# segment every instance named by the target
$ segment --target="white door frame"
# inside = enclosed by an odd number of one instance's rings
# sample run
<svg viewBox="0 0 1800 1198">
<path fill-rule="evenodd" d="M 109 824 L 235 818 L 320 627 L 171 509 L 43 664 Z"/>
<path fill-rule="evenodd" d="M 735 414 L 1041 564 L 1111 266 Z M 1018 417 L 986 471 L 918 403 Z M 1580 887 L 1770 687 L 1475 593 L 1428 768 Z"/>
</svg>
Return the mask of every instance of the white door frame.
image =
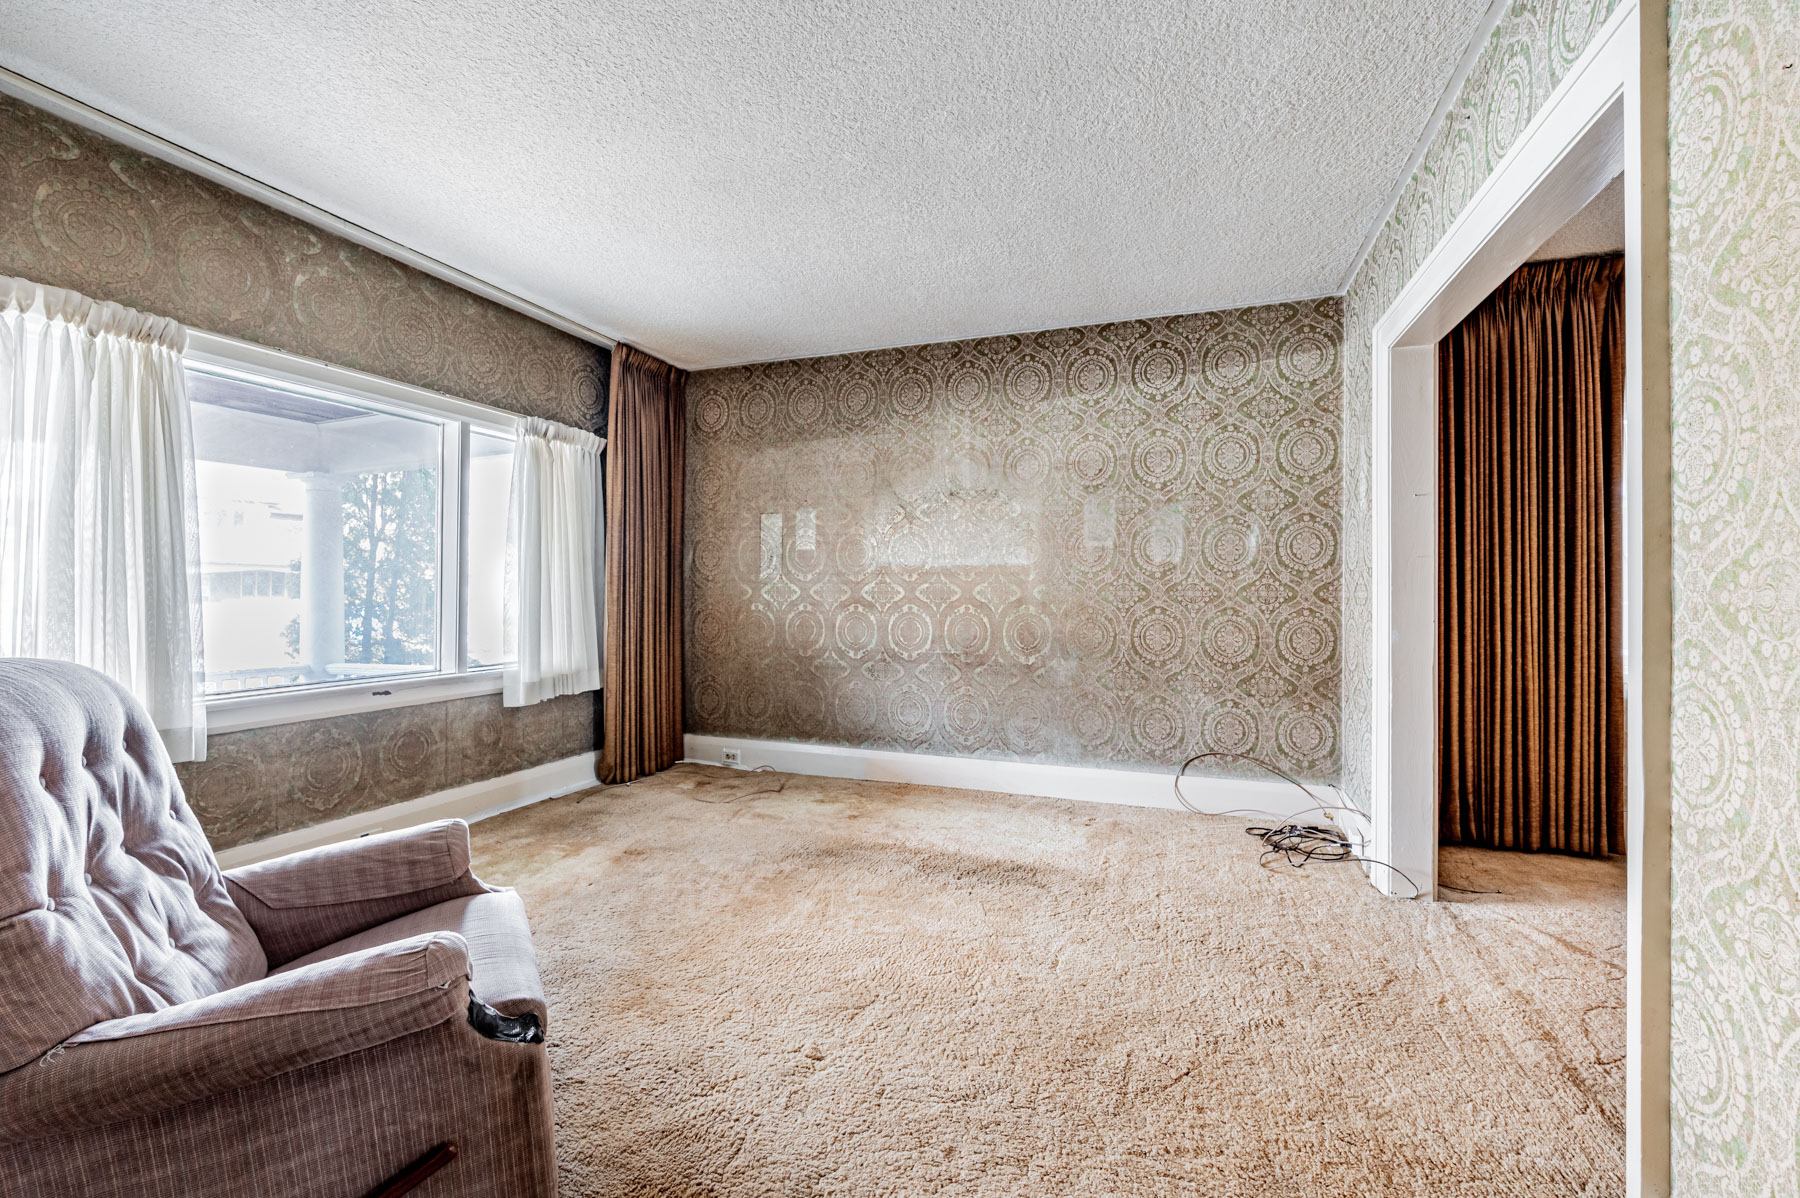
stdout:
<svg viewBox="0 0 1800 1198">
<path fill-rule="evenodd" d="M 1658 17 L 1640 23 L 1637 0 L 1624 0 L 1378 322 L 1373 333 L 1373 656 L 1370 857 L 1393 864 L 1432 896 L 1437 865 L 1436 680 L 1436 343 L 1617 174 L 1625 172 L 1627 365 L 1625 379 L 1627 741 L 1628 745 L 1627 1188 L 1631 1196 L 1662 1196 L 1669 1190 L 1669 738 L 1671 625 L 1666 25 Z M 1405 897 L 1414 891 L 1391 871 L 1374 868 L 1370 880 L 1386 893 Z"/>
</svg>

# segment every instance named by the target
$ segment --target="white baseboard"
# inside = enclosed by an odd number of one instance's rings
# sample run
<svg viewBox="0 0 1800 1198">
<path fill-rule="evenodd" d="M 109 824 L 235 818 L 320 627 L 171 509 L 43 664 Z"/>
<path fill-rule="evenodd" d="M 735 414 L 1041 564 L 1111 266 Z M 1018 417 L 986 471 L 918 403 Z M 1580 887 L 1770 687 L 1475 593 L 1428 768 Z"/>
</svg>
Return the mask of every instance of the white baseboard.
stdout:
<svg viewBox="0 0 1800 1198">
<path fill-rule="evenodd" d="M 783 772 L 840 778 L 899 782 L 1152 808 L 1181 809 L 1173 791 L 1173 773 L 1041 764 L 851 748 L 816 744 L 690 735 L 684 737 L 687 760 L 721 765 L 725 748 L 738 749 L 744 769 L 766 764 Z M 587 753 L 311 826 L 218 852 L 220 868 L 229 869 L 310 848 L 450 817 L 475 822 L 512 809 L 594 786 L 597 754 Z M 1191 776 L 1183 782 L 1183 793 L 1206 812 L 1250 811 L 1281 819 L 1320 820 L 1322 812 L 1305 813 L 1311 802 L 1295 788 L 1282 781 Z M 1359 845 L 1367 841 L 1367 820 L 1357 812 L 1333 813 Z M 1344 799 L 1335 786 L 1308 784 L 1324 803 L 1341 804 Z"/>
<path fill-rule="evenodd" d="M 896 782 L 1155 808 L 1182 809 L 1174 793 L 1174 768 L 1165 773 L 1093 767 L 1067 766 L 850 748 L 826 745 L 689 734 L 684 738 L 686 760 L 721 765 L 724 749 L 738 749 L 743 769 L 767 765 L 784 772 L 853 779 Z M 1190 775 L 1182 784 L 1184 796 L 1205 812 L 1250 811 L 1288 820 L 1315 805 L 1305 794 L 1284 781 Z M 1343 804 L 1343 797 L 1335 786 L 1308 784 L 1322 804 Z M 1314 811 L 1307 819 L 1318 822 L 1324 815 Z"/>
<path fill-rule="evenodd" d="M 231 869 L 286 854 L 383 831 L 415 826 L 441 819 L 459 818 L 471 823 L 508 810 L 598 785 L 596 775 L 597 753 L 588 752 L 495 778 L 473 783 L 289 832 L 218 852 L 217 857 L 222 869 Z"/>
</svg>

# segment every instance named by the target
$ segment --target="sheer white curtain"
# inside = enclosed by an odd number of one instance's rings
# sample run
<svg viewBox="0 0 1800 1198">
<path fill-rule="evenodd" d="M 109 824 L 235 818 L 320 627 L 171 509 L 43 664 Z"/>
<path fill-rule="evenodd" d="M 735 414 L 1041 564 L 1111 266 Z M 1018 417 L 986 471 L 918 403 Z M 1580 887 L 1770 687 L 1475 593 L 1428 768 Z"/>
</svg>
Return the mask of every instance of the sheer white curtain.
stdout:
<svg viewBox="0 0 1800 1198">
<path fill-rule="evenodd" d="M 187 331 L 176 322 L 19 279 L 0 277 L 0 655 L 65 659 L 105 672 L 143 701 L 176 761 L 204 758 L 206 740 L 192 437 L 182 366 Z"/>
<path fill-rule="evenodd" d="M 601 601 L 603 523 L 600 456 L 605 440 L 590 433 L 536 418 L 524 418 L 518 424 L 510 494 L 506 600 L 507 647 L 516 655 L 504 675 L 504 705 L 521 707 L 560 695 L 596 690 L 601 686 Z"/>
</svg>

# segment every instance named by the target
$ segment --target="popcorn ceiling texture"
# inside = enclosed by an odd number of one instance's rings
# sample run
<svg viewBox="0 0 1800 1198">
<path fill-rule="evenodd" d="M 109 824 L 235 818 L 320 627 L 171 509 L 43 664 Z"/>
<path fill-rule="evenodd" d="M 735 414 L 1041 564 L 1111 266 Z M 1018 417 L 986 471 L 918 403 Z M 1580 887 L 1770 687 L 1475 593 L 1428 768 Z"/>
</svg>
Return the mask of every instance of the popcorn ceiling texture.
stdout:
<svg viewBox="0 0 1800 1198">
<path fill-rule="evenodd" d="M 1795 487 L 1800 480 L 1800 294 L 1795 283 L 1800 254 L 1800 8 L 1777 0 L 1696 0 L 1670 9 L 1671 246 L 1674 462 L 1673 1095 L 1676 1193 L 1684 1198 L 1735 1198 L 1800 1194 L 1800 749 L 1800 521 Z"/>
<path fill-rule="evenodd" d="M 157 160 L 149 159 L 11 99 L 0 96 L 0 272 L 137 307 L 187 324 L 533 415 L 591 428 L 600 402 L 605 352 Z M 495 697 L 211 736 L 208 761 L 176 768 L 217 849 L 572 755 L 593 748 L 592 700 L 576 695 L 526 709 L 505 709 Z"/>
<path fill-rule="evenodd" d="M 1604 187 L 1587 205 L 1546 240 L 1531 256 L 1532 262 L 1606 254 L 1623 254 L 1625 246 L 1624 177 L 1622 173 Z"/>
<path fill-rule="evenodd" d="M 1615 6 L 1616 0 L 1517 0 L 1502 17 L 1461 88 L 1448 115 L 1344 296 L 1344 399 L 1342 465 L 1343 598 L 1342 603 L 1342 785 L 1349 801 L 1366 811 L 1369 805 L 1372 677 L 1371 337 L 1375 324 L 1555 88 Z"/>
<path fill-rule="evenodd" d="M 233 4 L 225 21 L 216 0 L 132 0 L 130 20 L 96 21 L 92 0 L 39 0 L 8 6 L 0 63 L 690 369 L 846 352 L 1336 294 L 1490 1 L 1136 0 L 1122 4 L 990 0 L 743 4 L 737 0 L 542 0 L 509 6 L 478 0 Z"/>
<path fill-rule="evenodd" d="M 1257 754 L 1311 780 L 1334 780 L 1337 769 L 1339 303 L 1325 300 L 703 372 L 690 378 L 687 503 L 687 730 L 695 732 L 1045 762 L 1169 769 L 1201 747 Z"/>
</svg>

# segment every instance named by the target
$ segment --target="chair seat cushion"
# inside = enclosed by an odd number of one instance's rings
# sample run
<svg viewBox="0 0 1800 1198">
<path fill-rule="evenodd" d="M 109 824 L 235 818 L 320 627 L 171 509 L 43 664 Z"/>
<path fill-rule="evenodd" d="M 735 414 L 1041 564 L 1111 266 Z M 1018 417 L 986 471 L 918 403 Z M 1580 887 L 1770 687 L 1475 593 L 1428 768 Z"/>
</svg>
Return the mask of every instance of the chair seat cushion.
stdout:
<svg viewBox="0 0 1800 1198">
<path fill-rule="evenodd" d="M 524 906 L 516 891 L 500 890 L 446 901 L 366 930 L 287 963 L 273 973 L 285 973 L 319 961 L 422 934 L 447 931 L 459 933 L 467 942 L 471 974 L 470 988 L 475 997 L 510 1016 L 531 1012 L 547 1023 L 547 1012 Z"/>
</svg>

